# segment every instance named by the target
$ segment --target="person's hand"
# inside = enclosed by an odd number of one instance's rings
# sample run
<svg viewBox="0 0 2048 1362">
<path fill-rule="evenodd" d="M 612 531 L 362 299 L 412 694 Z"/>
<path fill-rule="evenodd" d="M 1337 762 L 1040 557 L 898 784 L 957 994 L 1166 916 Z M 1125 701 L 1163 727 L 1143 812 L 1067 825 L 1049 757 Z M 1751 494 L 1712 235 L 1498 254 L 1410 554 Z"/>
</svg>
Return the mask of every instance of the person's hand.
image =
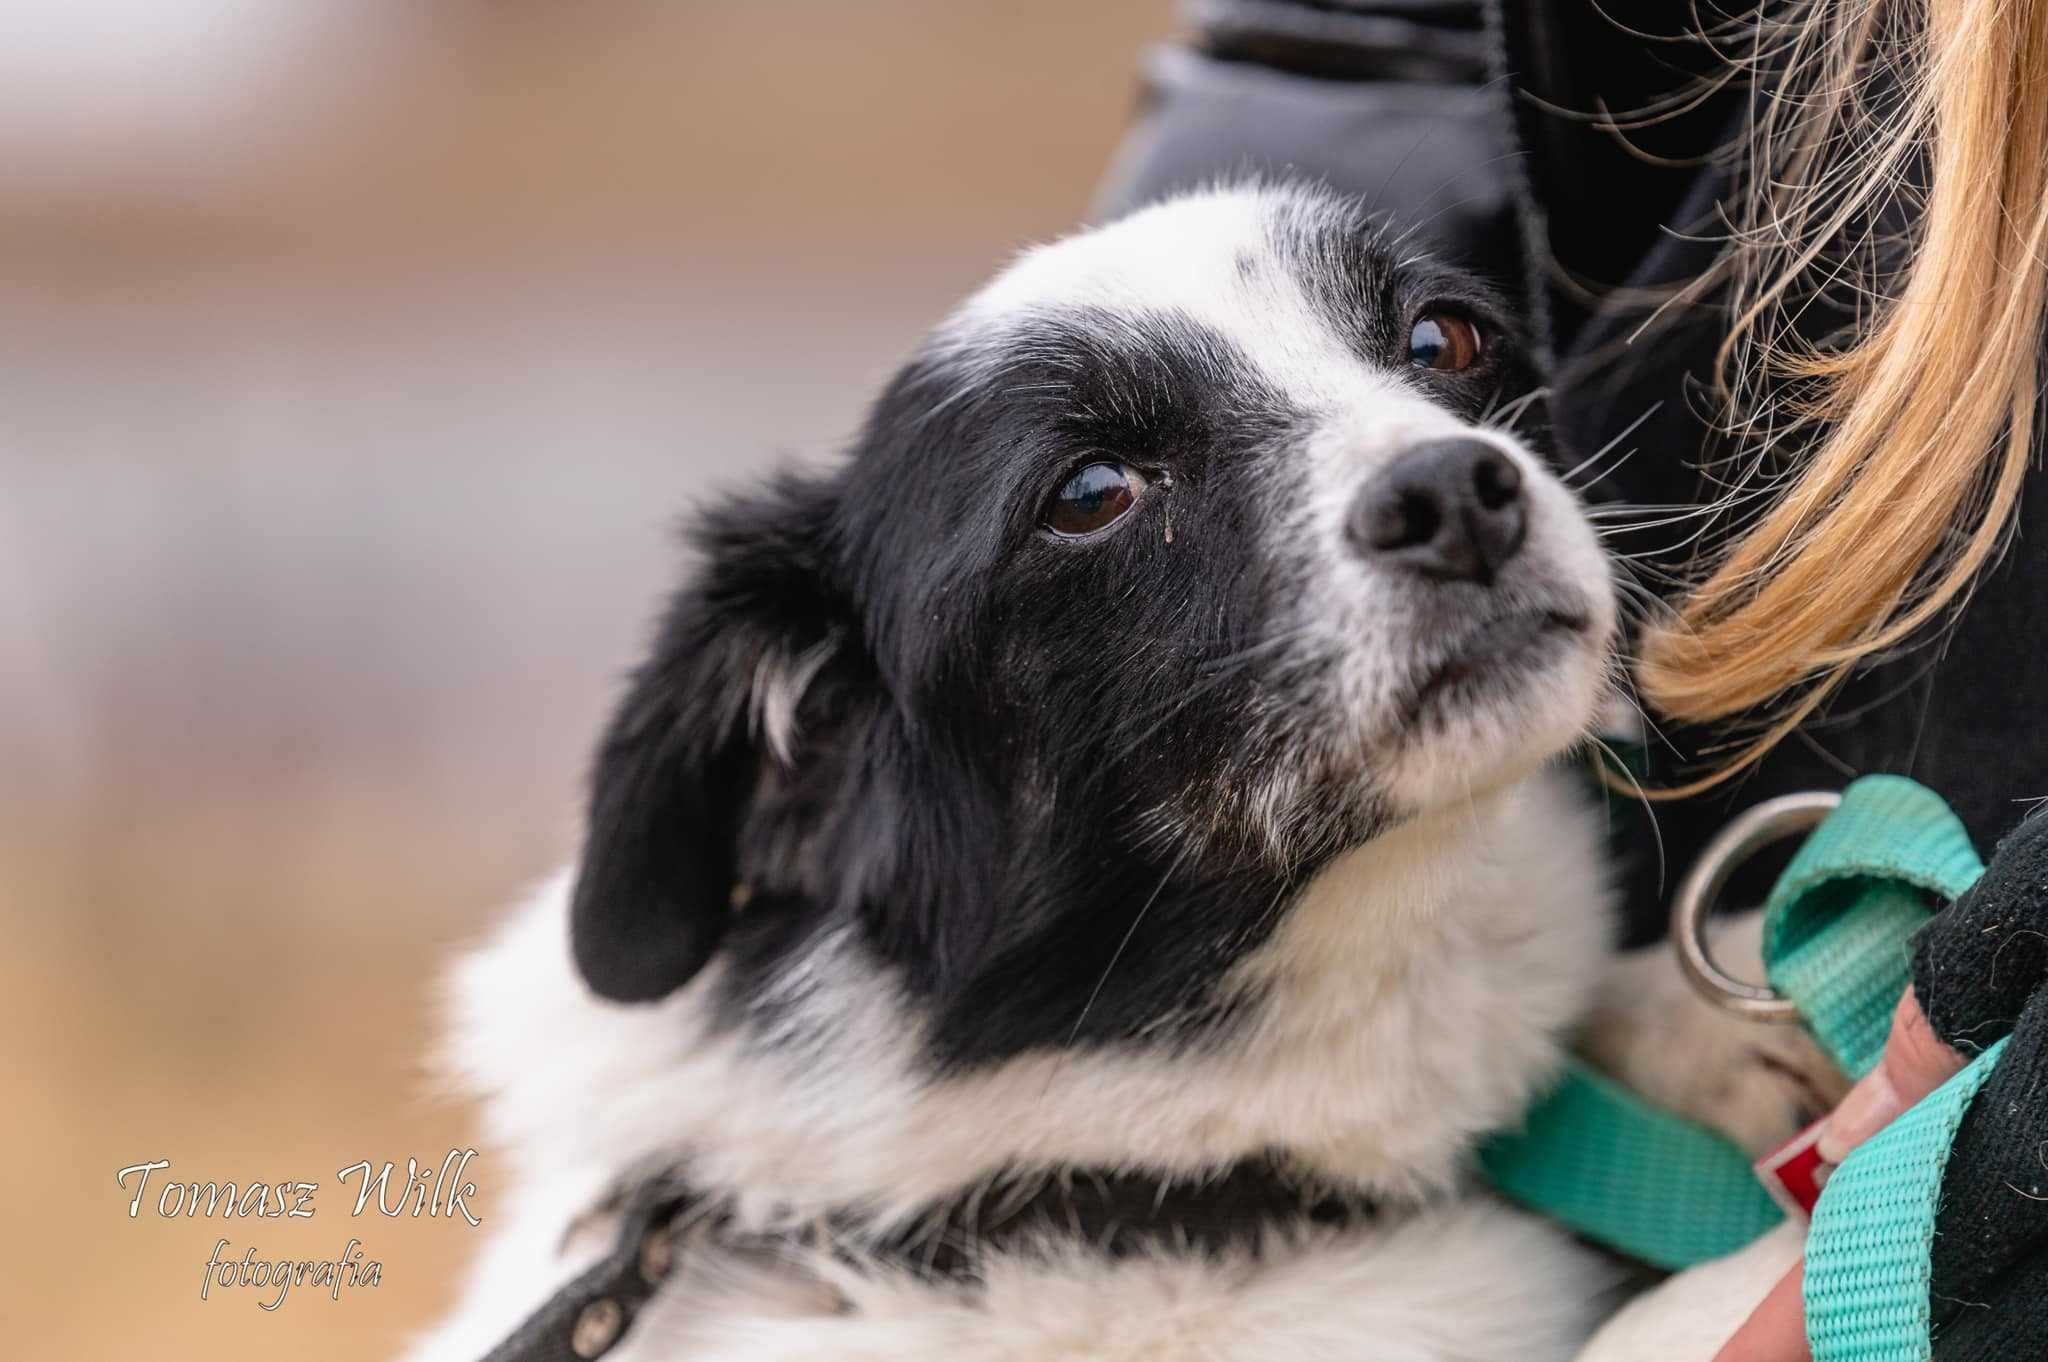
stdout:
<svg viewBox="0 0 2048 1362">
<path fill-rule="evenodd" d="M 1914 983 L 1898 1006 L 1880 1065 L 1854 1088 L 1829 1118 L 1819 1148 L 1834 1163 L 1952 1075 L 1971 1054 L 2006 1038 L 2008 1047 L 1961 1120 L 1944 1169 L 1930 1262 L 1929 1312 L 1935 1362 L 2000 1362 L 2048 1356 L 2048 1120 L 2043 1114 L 2048 1085 L 2048 815 L 2029 818 L 2002 841 L 1981 878 L 1922 931 L 1915 944 Z M 1807 1362 L 1801 1279 L 1797 1268 L 1783 1279 L 1718 1354 L 1715 1362 Z"/>
<path fill-rule="evenodd" d="M 1818 1152 L 1829 1162 L 1839 1164 L 1846 1154 L 1947 1080 L 1965 1064 L 1964 1058 L 1937 1038 L 1910 987 L 1895 1010 L 1880 1064 L 1853 1087 L 1824 1124 Z M 1787 1273 L 1718 1354 L 1714 1362 L 1809 1362 L 1802 1298 L 1802 1264 Z"/>
</svg>

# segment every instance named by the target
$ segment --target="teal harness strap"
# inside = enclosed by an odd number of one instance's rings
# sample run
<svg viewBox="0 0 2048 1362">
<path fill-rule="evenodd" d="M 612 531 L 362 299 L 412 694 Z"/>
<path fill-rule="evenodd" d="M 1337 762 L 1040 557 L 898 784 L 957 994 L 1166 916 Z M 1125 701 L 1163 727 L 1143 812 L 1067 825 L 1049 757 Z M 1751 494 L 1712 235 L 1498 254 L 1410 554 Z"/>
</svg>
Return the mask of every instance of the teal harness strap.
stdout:
<svg viewBox="0 0 2048 1362">
<path fill-rule="evenodd" d="M 1855 1151 L 1833 1173 L 1816 1208 L 1807 1241 L 1804 1295 L 1808 1335 L 1814 1362 L 1927 1362 L 1930 1357 L 1930 1261 L 1942 1180 L 1955 1134 L 1969 1105 L 1995 1065 L 2006 1043 L 2002 1039 L 1940 1088 Z"/>
<path fill-rule="evenodd" d="M 1961 823 L 1935 794 L 1904 778 L 1876 775 L 1850 785 L 1839 807 L 1805 842 L 1775 886 L 1766 907 L 1765 954 L 1771 985 L 1796 1003 L 1824 1046 L 1852 1074 L 1866 1073 L 1882 1051 L 1893 1009 L 1910 980 L 1910 937 L 1931 916 L 1924 895 L 1954 898 L 1981 874 L 1982 866 Z M 1481 1170 L 1500 1193 L 1604 1244 L 1666 1269 L 1689 1266 L 1742 1248 L 1784 1217 L 1753 1175 L 1749 1156 L 1718 1134 L 1654 1107 L 1576 1063 L 1515 1130 L 1495 1136 L 1480 1151 Z M 1952 1117 L 1919 1114 L 1895 1124 L 1835 1173 L 1813 1224 L 1807 1306 L 1818 1362 L 1925 1362 L 1926 1252 L 1949 1135 L 1992 1061 L 1988 1055 L 1972 1068 L 1979 1076 L 1944 1089 Z M 1865 1349 L 1867 1321 L 1887 1309 L 1919 1318 L 1921 1353 Z M 1854 1236 L 1873 1232 L 1890 1247 L 1875 1256 Z M 1897 1213 L 1873 1230 L 1877 1206 Z"/>
<path fill-rule="evenodd" d="M 1888 1035 L 1892 1011 L 1911 980 L 1911 937 L 1932 916 L 1924 896 L 1953 900 L 1979 878 L 1984 868 L 1959 820 L 1937 795 L 1904 778 L 1874 775 L 1850 785 L 1839 808 L 1808 838 L 1779 881 L 1766 907 L 1765 954 L 1771 984 L 1796 1002 L 1818 1038 L 1848 1073 L 1860 1076 L 1876 1065 Z M 1927 1362 L 1930 1357 L 1930 1259 L 1942 1181 L 1953 1138 L 1971 1101 L 1996 1064 L 2002 1041 L 1858 1149 L 1832 1174 L 1816 1208 L 1807 1240 L 1804 1297 L 1809 1342 L 1815 1362 Z"/>
<path fill-rule="evenodd" d="M 1937 795 L 1907 778 L 1882 775 L 1860 779 L 1844 790 L 1841 805 L 1807 838 L 1775 886 L 1766 904 L 1763 948 L 1770 985 L 1795 1003 L 1820 1042 L 1848 1074 L 1859 1077 L 1876 1064 L 1888 1034 L 1891 1014 L 1911 979 L 1911 937 L 1931 916 L 1924 894 L 1952 900 L 1978 878 L 1984 868 L 1960 820 Z"/>
<path fill-rule="evenodd" d="M 1480 1166 L 1488 1181 L 1504 1196 L 1560 1222 L 1586 1237 L 1654 1265 L 1673 1270 L 1727 1254 L 1751 1242 L 1785 1217 L 1753 1174 L 1749 1156 L 1721 1135 L 1649 1104 L 1582 1064 L 1572 1063 L 1561 1083 L 1529 1112 L 1521 1129 L 1495 1136 L 1480 1151 Z"/>
</svg>

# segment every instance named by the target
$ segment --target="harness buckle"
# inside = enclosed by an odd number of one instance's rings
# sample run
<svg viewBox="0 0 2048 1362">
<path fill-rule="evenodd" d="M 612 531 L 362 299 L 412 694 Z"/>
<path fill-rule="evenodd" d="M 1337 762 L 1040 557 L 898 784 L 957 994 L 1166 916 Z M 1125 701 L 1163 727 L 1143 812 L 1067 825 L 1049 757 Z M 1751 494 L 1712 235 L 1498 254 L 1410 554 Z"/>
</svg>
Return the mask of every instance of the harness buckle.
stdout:
<svg viewBox="0 0 2048 1362">
<path fill-rule="evenodd" d="M 1713 960 L 1707 941 L 1707 925 L 1717 899 L 1736 870 L 1756 852 L 1775 842 L 1818 826 L 1841 802 L 1841 794 L 1831 791 L 1805 791 L 1763 801 L 1735 817 L 1711 840 L 1689 870 L 1674 897 L 1670 933 L 1684 975 L 1700 995 L 1715 1006 L 1750 1020 L 1777 1024 L 1796 1023 L 1803 1019 L 1794 1003 L 1769 986 L 1748 983 L 1727 973 Z"/>
</svg>

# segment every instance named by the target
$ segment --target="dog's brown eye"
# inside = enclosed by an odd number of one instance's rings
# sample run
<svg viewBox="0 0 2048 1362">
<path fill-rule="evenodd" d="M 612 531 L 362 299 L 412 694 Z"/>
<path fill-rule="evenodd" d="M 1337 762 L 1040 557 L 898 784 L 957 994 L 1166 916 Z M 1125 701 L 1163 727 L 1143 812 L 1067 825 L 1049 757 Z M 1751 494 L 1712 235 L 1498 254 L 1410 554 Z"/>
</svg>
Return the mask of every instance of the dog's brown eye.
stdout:
<svg viewBox="0 0 2048 1362">
<path fill-rule="evenodd" d="M 1060 487 L 1049 504 L 1044 524 L 1055 533 L 1066 536 L 1084 536 L 1106 528 L 1122 518 L 1135 504 L 1144 484 L 1144 478 L 1134 470 L 1121 464 L 1102 462 L 1088 465 L 1074 474 Z"/>
<path fill-rule="evenodd" d="M 1472 322 L 1454 314 L 1440 311 L 1427 314 L 1413 324 L 1409 341 L 1410 361 L 1417 367 L 1449 372 L 1463 371 L 1477 361 L 1482 351 L 1482 341 L 1477 327 Z"/>
</svg>

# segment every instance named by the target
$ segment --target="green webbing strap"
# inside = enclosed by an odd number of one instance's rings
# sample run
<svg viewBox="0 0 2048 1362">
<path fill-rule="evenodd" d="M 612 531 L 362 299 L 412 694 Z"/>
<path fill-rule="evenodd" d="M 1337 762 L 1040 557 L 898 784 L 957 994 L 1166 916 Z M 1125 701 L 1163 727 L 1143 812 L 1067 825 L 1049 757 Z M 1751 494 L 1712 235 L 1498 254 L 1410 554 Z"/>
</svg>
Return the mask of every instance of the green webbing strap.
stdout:
<svg viewBox="0 0 2048 1362">
<path fill-rule="evenodd" d="M 1850 1154 L 1830 1178 L 1815 1211 L 1807 1241 L 1804 1292 L 1808 1336 L 1814 1362 L 1927 1362 L 1931 1356 L 1930 1261 L 1942 1179 L 1954 1137 L 1968 1106 L 1995 1065 L 2006 1041 L 2001 1040 L 1940 1088 Z"/>
<path fill-rule="evenodd" d="M 1849 1073 L 1866 1073 L 1882 1049 L 1892 1011 L 1910 979 L 1910 937 L 1930 915 L 1922 892 L 1953 899 L 1983 870 L 1960 822 L 1935 794 L 1904 778 L 1874 775 L 1849 786 L 1838 809 L 1807 839 L 1774 888 L 1766 909 L 1765 955 L 1770 983 L 1799 1006 L 1820 1041 Z M 1599 1242 L 1666 1269 L 1688 1266 L 1741 1248 L 1784 1218 L 1753 1175 L 1748 1155 L 1718 1134 L 1654 1107 L 1582 1065 L 1572 1065 L 1559 1085 L 1528 1113 L 1521 1128 L 1495 1136 L 1480 1150 L 1481 1169 L 1500 1193 Z M 1809 1278 L 1809 1326 L 1832 1319 L 1838 1301 L 1865 1312 L 1869 1299 L 1840 1293 L 1838 1282 L 1857 1279 L 1858 1250 L 1844 1246 L 1833 1261 L 1844 1265 L 1840 1277 Z M 1869 1178 L 1842 1183 L 1839 1170 L 1829 1188 L 1837 1214 L 1813 1228 L 1822 1255 L 1835 1251 L 1834 1227 L 1857 1221 L 1848 1208 Z M 1901 1354 L 1837 1352 L 1815 1362 L 1895 1362 Z M 1940 1179 L 1937 1165 L 1931 1183 L 1915 1183 L 1901 1204 L 1926 1202 Z M 1899 1251 L 1921 1267 L 1923 1294 L 1927 1237 Z M 1886 1278 L 1883 1289 L 1910 1302 L 1911 1287 Z M 1909 1166 L 1927 1173 L 1926 1159 Z"/>
<path fill-rule="evenodd" d="M 1782 1220 L 1784 1214 L 1754 1176 L 1748 1155 L 1721 1135 L 1641 1101 L 1622 1086 L 1575 1062 L 1559 1085 L 1529 1112 L 1521 1129 L 1494 1137 L 1480 1149 L 1481 1170 L 1497 1191 L 1595 1241 L 1657 1266 L 1673 1270 L 1734 1252 Z"/>
<path fill-rule="evenodd" d="M 1937 795 L 1904 777 L 1881 775 L 1862 778 L 1845 789 L 1840 806 L 1808 837 L 1777 882 L 1766 904 L 1763 949 L 1770 984 L 1795 1003 L 1822 1045 L 1848 1074 L 1859 1077 L 1873 1067 L 1885 1043 L 1893 1010 L 1911 979 L 1911 937 L 1932 916 L 1924 894 L 1952 900 L 1980 876 L 1983 866 L 1961 822 Z"/>
<path fill-rule="evenodd" d="M 1927 894 L 1951 901 L 1979 878 L 1984 868 L 1959 820 L 1937 795 L 1901 777 L 1873 775 L 1847 788 L 1841 805 L 1805 842 L 1774 889 L 1766 908 L 1764 951 L 1770 983 L 1797 1004 L 1818 1038 L 1847 1072 L 1859 1077 L 1875 1066 L 1888 1036 L 1892 1012 L 1911 979 L 1911 939 L 1931 915 Z M 1956 1129 L 2003 1048 L 2002 1041 L 1858 1149 L 1832 1174 L 1815 1211 L 1807 1242 L 1804 1294 L 1808 1336 L 1815 1362 L 1927 1362 L 1930 1357 L 1930 1260 L 1942 1178 Z"/>
</svg>

